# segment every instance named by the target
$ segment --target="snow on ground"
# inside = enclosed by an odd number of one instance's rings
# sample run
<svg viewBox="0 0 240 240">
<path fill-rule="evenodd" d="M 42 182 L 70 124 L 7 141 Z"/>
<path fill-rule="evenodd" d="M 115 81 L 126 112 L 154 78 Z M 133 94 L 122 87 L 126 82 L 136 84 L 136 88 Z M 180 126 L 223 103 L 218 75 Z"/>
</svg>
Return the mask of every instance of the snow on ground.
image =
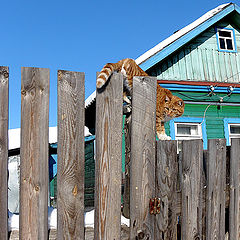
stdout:
<svg viewBox="0 0 240 240">
<path fill-rule="evenodd" d="M 48 228 L 51 229 L 56 229 L 57 227 L 57 210 L 56 208 L 48 207 Z M 9 211 L 8 214 L 8 230 L 11 231 L 15 230 L 19 230 L 19 214 L 14 214 Z M 94 210 L 91 211 L 87 212 L 86 212 L 84 217 L 85 219 L 85 227 L 94 227 Z M 121 224 L 129 227 L 130 223 L 129 219 L 128 219 L 123 216 L 121 216 Z"/>
</svg>

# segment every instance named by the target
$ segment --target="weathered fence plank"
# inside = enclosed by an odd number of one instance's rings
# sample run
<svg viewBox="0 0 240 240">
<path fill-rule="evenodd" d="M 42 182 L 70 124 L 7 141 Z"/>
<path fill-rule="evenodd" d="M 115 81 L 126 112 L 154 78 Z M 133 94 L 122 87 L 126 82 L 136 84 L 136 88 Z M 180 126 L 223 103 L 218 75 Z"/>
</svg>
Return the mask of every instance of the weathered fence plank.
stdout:
<svg viewBox="0 0 240 240">
<path fill-rule="evenodd" d="M 155 133 L 156 125 L 156 78 L 146 77 L 134 77 L 133 80 L 132 113 L 131 145 L 130 180 L 131 185 L 130 188 L 130 216 L 131 220 L 130 239 L 154 239 L 154 216 L 149 214 L 149 199 L 155 197 L 155 155 L 156 131 Z"/>
<path fill-rule="evenodd" d="M 8 185 L 7 181 L 8 171 L 8 96 L 9 92 L 8 88 L 9 84 L 9 71 L 8 67 L 0 67 L 0 220 L 0 239 L 4 240 L 8 239 L 8 230 L 7 211 L 8 207 L 7 206 L 7 197 Z"/>
<path fill-rule="evenodd" d="M 120 239 L 120 230 L 121 226 L 120 222 L 121 212 L 121 177 L 122 155 L 122 110 L 123 98 L 122 94 L 123 90 L 123 82 L 121 74 L 113 74 L 106 88 L 101 92 L 97 92 L 96 105 L 96 163 L 95 196 L 95 228 L 94 239 L 116 239 L 114 240 Z"/>
<path fill-rule="evenodd" d="M 84 73 L 59 70 L 58 73 L 58 163 L 57 190 L 58 196 L 57 200 L 58 202 L 58 235 L 57 239 L 84 239 L 84 163 L 85 159 L 84 152 L 84 135 L 85 115 L 84 108 L 85 90 Z"/>
<path fill-rule="evenodd" d="M 29 68 L 22 68 L 21 97 L 21 158 L 20 181 L 20 239 L 47 239 L 48 233 L 48 227 L 47 216 L 48 212 L 47 208 L 48 200 L 48 158 L 49 106 L 49 69 Z"/>
<path fill-rule="evenodd" d="M 157 152 L 156 175 L 156 196 L 160 198 L 162 202 L 161 207 L 160 214 L 156 215 L 156 222 L 155 239 L 163 240 L 168 239 L 177 239 L 177 214 L 176 210 L 177 200 L 177 187 L 178 173 L 177 150 L 177 141 L 157 141 Z"/>
<path fill-rule="evenodd" d="M 207 173 L 207 196 L 206 207 L 207 211 L 206 218 L 206 239 L 209 240 L 217 239 L 222 240 L 225 238 L 225 200 L 226 178 L 226 139 L 212 139 L 208 141 Z"/>
<path fill-rule="evenodd" d="M 182 215 L 181 230 L 182 239 L 202 239 L 202 182 L 203 160 L 203 145 L 202 140 L 194 140 L 190 141 L 182 141 L 182 157 L 181 162 L 182 166 L 181 179 L 182 203 Z"/>
<path fill-rule="evenodd" d="M 240 139 L 231 139 L 231 144 L 230 165 L 230 191 L 229 222 L 229 239 L 240 239 L 240 207 L 239 209 L 240 203 L 240 185 L 239 187 L 240 179 Z"/>
</svg>

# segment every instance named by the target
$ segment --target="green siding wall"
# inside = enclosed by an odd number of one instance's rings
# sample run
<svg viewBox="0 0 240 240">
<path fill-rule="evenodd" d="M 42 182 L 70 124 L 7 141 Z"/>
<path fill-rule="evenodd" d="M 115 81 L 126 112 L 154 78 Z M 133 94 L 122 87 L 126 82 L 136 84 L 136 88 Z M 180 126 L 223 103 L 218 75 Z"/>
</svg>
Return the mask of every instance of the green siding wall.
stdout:
<svg viewBox="0 0 240 240">
<path fill-rule="evenodd" d="M 226 118 L 240 118 L 240 106 L 221 106 L 211 105 L 207 110 L 205 115 L 206 125 L 207 137 L 208 139 L 225 138 L 224 133 L 224 124 L 223 119 Z M 185 107 L 185 111 L 183 115 L 183 117 L 196 117 L 203 118 L 204 114 L 205 111 L 208 105 L 192 104 L 186 104 Z M 169 123 L 168 121 L 165 125 L 167 135 L 170 135 Z"/>
<path fill-rule="evenodd" d="M 160 79 L 167 80 L 175 80 L 182 81 L 180 80 L 199 81 L 226 82 L 234 82 L 239 83 L 240 79 L 239 75 L 240 69 L 240 36 L 239 27 L 237 27 L 227 18 L 206 30 L 188 44 L 152 68 L 147 71 L 151 76 L 156 76 Z M 237 53 L 225 52 L 218 52 L 217 40 L 215 31 L 215 27 L 221 27 L 234 28 L 235 32 L 237 48 Z"/>
</svg>

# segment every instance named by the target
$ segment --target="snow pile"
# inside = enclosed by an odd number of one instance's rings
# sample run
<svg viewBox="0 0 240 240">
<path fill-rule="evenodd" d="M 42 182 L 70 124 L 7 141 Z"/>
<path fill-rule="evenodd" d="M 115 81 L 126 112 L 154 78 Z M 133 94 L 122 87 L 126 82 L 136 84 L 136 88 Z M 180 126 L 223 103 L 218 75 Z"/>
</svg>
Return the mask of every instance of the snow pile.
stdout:
<svg viewBox="0 0 240 240">
<path fill-rule="evenodd" d="M 56 208 L 48 207 L 48 229 L 57 229 L 57 210 Z M 19 214 L 14 214 L 9 211 L 8 214 L 8 230 L 11 231 L 15 230 L 19 230 Z M 86 212 L 84 216 L 85 222 L 85 227 L 89 227 L 94 228 L 94 210 L 88 212 Z M 129 227 L 131 221 L 123 216 L 121 216 L 121 224 Z"/>
</svg>

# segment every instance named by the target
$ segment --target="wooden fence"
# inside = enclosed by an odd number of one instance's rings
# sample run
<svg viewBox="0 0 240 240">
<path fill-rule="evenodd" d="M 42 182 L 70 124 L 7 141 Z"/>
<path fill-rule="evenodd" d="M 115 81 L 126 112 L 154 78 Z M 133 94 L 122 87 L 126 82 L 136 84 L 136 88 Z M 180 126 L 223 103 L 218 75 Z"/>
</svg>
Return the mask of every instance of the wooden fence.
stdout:
<svg viewBox="0 0 240 240">
<path fill-rule="evenodd" d="M 208 151 L 203 151 L 203 145 L 201 140 L 183 141 L 182 150 L 178 158 L 176 141 L 155 141 L 156 79 L 151 77 L 134 78 L 133 89 L 131 123 L 130 182 L 130 216 L 129 239 L 187 239 L 225 239 L 227 231 L 231 240 L 239 239 L 240 233 L 240 184 L 240 139 L 233 139 L 231 148 L 227 150 L 225 139 L 208 140 Z M 49 70 L 36 68 L 22 68 L 21 105 L 21 161 L 20 194 L 20 228 L 19 233 L 20 239 L 48 239 L 47 217 L 48 175 L 48 135 L 49 103 Z M 84 103 L 84 74 L 59 70 L 58 75 L 58 207 L 58 216 L 57 239 L 84 239 Z M 121 74 L 114 74 L 103 92 L 97 92 L 96 109 L 96 155 L 95 218 L 94 239 L 120 239 L 121 233 L 121 196 L 122 124 L 122 93 L 123 87 Z M 0 67 L 0 228 L 0 240 L 8 239 L 7 214 L 7 167 L 8 145 L 7 141 L 8 125 L 8 67 Z M 160 211 L 150 215 L 149 203 L 152 198 L 160 199 Z"/>
</svg>

